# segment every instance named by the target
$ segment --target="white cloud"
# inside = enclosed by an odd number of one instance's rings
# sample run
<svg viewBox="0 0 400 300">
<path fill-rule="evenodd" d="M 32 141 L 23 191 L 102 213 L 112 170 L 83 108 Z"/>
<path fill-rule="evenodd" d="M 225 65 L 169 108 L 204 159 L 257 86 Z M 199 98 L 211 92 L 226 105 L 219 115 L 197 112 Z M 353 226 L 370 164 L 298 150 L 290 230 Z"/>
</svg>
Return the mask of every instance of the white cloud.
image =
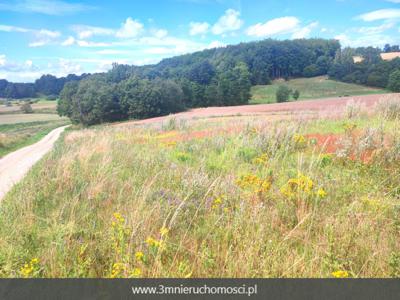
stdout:
<svg viewBox="0 0 400 300">
<path fill-rule="evenodd" d="M 391 36 L 387 35 L 380 34 L 366 35 L 360 36 L 359 34 L 355 37 L 354 38 L 345 33 L 343 33 L 336 36 L 335 35 L 335 39 L 339 40 L 342 46 L 347 47 L 366 47 L 364 46 L 382 47 L 387 43 L 391 44 L 395 44 L 399 41 L 397 40 Z"/>
<path fill-rule="evenodd" d="M 203 35 L 207 33 L 210 27 L 210 25 L 206 22 L 192 22 L 189 24 L 190 28 L 190 32 L 189 32 L 191 36 L 199 35 Z"/>
<path fill-rule="evenodd" d="M 301 39 L 309 37 L 309 36 L 313 29 L 315 29 L 320 24 L 317 22 L 312 22 L 312 23 L 297 30 L 292 34 L 292 38 L 295 39 Z"/>
<path fill-rule="evenodd" d="M 4 66 L 6 62 L 6 57 L 3 53 L 1 56 L 0 54 L 0 66 Z"/>
<path fill-rule="evenodd" d="M 0 31 L 11 32 L 19 32 L 24 33 L 32 31 L 31 29 L 24 28 L 15 26 L 1 25 L 0 26 Z"/>
<path fill-rule="evenodd" d="M 283 17 L 270 20 L 265 23 L 259 23 L 249 27 L 247 30 L 247 35 L 251 36 L 262 37 L 274 36 L 275 35 L 291 33 L 297 30 L 300 23 L 298 18 L 294 17 L 286 16 L 288 17 Z"/>
<path fill-rule="evenodd" d="M 77 40 L 76 42 L 78 46 L 83 47 L 95 47 L 93 48 L 100 47 L 109 47 L 113 45 L 112 43 L 101 42 L 97 42 L 82 40 Z"/>
<path fill-rule="evenodd" d="M 0 31 L 11 32 L 25 33 L 29 33 L 34 37 L 33 41 L 29 43 L 29 47 L 37 47 L 42 46 L 48 44 L 52 42 L 61 36 L 61 33 L 57 31 L 54 31 L 46 29 L 39 29 L 41 30 L 20 27 L 14 26 L 4 25 L 0 25 Z"/>
<path fill-rule="evenodd" d="M 159 39 L 166 37 L 168 35 L 168 31 L 164 29 L 159 29 L 155 30 L 152 30 L 153 37 L 154 35 L 157 38 L 161 38 Z"/>
<path fill-rule="evenodd" d="M 400 3 L 400 0 L 386 0 L 386 1 L 394 3 Z"/>
<path fill-rule="evenodd" d="M 62 15 L 75 13 L 94 9 L 96 7 L 86 5 L 81 3 L 70 3 L 65 1 L 57 0 L 13 0 L 15 1 L 0 2 L 0 10 L 12 11 L 22 13 L 39 13 L 49 15 Z"/>
<path fill-rule="evenodd" d="M 122 25 L 120 29 L 116 32 L 116 36 L 119 38 L 130 38 L 137 37 L 142 31 L 144 27 L 143 24 L 136 20 L 133 20 L 130 16 Z"/>
<path fill-rule="evenodd" d="M 74 44 L 75 42 L 75 38 L 71 36 L 70 36 L 64 41 L 63 41 L 61 45 L 64 46 L 70 46 Z"/>
<path fill-rule="evenodd" d="M 33 31 L 35 38 L 35 40 L 34 41 L 29 43 L 29 47 L 38 47 L 43 46 L 52 42 L 56 39 L 61 36 L 61 33 L 57 31 L 53 31 L 45 29 L 40 29 L 42 30 L 37 30 Z"/>
<path fill-rule="evenodd" d="M 358 28 L 357 30 L 359 33 L 368 35 L 377 34 L 381 33 L 394 27 L 395 25 L 396 24 L 392 22 L 388 22 L 379 26 L 363 27 Z"/>
<path fill-rule="evenodd" d="M 73 27 L 72 25 L 72 30 L 76 33 L 78 38 L 81 39 L 87 39 L 92 37 L 95 36 L 114 35 L 115 31 L 111 29 L 107 28 L 91 26 L 83 25 L 74 25 Z"/>
<path fill-rule="evenodd" d="M 213 25 L 212 30 L 211 28 L 213 34 L 217 35 L 224 34 L 228 32 L 239 30 L 242 26 L 244 22 L 240 18 L 240 12 L 237 11 L 233 9 L 228 9 L 223 16 L 221 16 L 217 22 Z"/>
<path fill-rule="evenodd" d="M 356 19 L 357 19 L 369 22 L 372 21 L 381 20 L 396 19 L 400 18 L 400 9 L 381 9 L 357 16 Z"/>
</svg>

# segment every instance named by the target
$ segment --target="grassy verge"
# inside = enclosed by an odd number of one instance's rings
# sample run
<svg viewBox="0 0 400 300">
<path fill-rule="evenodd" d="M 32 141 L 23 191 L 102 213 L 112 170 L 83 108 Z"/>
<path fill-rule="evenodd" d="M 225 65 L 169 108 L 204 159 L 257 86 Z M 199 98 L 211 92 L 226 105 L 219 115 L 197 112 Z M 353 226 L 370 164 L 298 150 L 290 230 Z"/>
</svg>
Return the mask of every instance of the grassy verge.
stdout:
<svg viewBox="0 0 400 300">
<path fill-rule="evenodd" d="M 66 120 L 58 120 L 60 121 L 34 122 L 26 123 L 8 124 L 4 124 L 0 125 L 0 158 L 7 154 L 26 146 L 30 145 L 38 141 L 46 135 L 52 130 L 56 128 L 70 123 Z"/>
<path fill-rule="evenodd" d="M 372 117 L 354 116 L 350 119 L 335 120 L 325 128 L 322 121 L 284 121 L 273 124 L 254 118 L 226 118 L 207 128 L 204 122 L 169 123 L 163 126 L 139 127 L 102 127 L 68 132 L 56 146 L 3 201 L 0 210 L 0 275 L 4 277 L 333 277 L 400 277 L 400 188 L 399 123 L 382 115 Z M 308 134 L 327 132 L 333 127 L 340 136 L 335 151 L 329 153 Z"/>
<path fill-rule="evenodd" d="M 302 78 L 290 80 L 286 82 L 280 81 L 275 81 L 270 85 L 252 87 L 252 98 L 249 103 L 253 104 L 276 103 L 276 92 L 280 84 L 285 84 L 294 90 L 298 90 L 300 92 L 300 96 L 299 100 L 316 99 L 320 98 L 335 97 L 351 96 L 373 94 L 380 94 L 388 92 L 378 88 L 372 88 L 354 84 L 350 84 L 327 79 L 326 77 L 320 76 L 321 77 L 309 78 Z"/>
</svg>

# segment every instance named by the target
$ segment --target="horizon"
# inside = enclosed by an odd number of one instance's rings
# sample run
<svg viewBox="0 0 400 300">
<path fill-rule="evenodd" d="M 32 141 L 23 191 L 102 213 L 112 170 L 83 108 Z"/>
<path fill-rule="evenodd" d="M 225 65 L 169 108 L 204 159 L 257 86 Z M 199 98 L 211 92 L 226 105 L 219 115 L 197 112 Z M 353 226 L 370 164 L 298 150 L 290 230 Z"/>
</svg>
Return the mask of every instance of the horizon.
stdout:
<svg viewBox="0 0 400 300">
<path fill-rule="evenodd" d="M 315 1 L 299 1 L 295 3 L 288 1 L 266 1 L 254 0 L 243 5 L 241 0 L 175 0 L 132 3 L 125 1 L 110 4 L 105 1 L 17 0 L 4 2 L 0 0 L 0 37 L 9 43 L 0 45 L 0 79 L 5 79 L 11 82 L 33 82 L 45 74 L 51 74 L 58 77 L 74 74 L 105 72 L 111 68 L 112 63 L 135 65 L 156 64 L 163 59 L 217 47 L 262 40 L 270 38 L 280 40 L 307 38 L 338 39 L 343 47 L 373 46 L 382 48 L 386 44 L 399 44 L 400 0 L 375 0 L 371 1 L 341 0 L 333 0 L 322 3 Z M 186 11 L 183 16 L 179 11 Z"/>
</svg>

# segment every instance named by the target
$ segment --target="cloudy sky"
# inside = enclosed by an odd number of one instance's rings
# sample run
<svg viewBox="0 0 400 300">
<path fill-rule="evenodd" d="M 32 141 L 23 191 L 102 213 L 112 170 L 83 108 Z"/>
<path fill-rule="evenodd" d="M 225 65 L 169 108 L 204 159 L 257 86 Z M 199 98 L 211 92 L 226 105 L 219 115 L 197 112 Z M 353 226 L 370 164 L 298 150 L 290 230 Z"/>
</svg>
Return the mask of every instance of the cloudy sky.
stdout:
<svg viewBox="0 0 400 300">
<path fill-rule="evenodd" d="M 45 73 L 63 76 L 70 73 L 96 72 L 108 70 L 113 62 L 142 65 L 157 62 L 164 58 L 214 47 L 267 38 L 286 39 L 316 37 L 340 39 L 342 45 L 362 46 L 367 45 L 382 46 L 386 43 L 396 44 L 400 43 L 400 0 L 187 0 L 136 0 L 132 1 L 112 0 L 0 0 L 0 77 L 14 82 L 31 82 Z"/>
</svg>

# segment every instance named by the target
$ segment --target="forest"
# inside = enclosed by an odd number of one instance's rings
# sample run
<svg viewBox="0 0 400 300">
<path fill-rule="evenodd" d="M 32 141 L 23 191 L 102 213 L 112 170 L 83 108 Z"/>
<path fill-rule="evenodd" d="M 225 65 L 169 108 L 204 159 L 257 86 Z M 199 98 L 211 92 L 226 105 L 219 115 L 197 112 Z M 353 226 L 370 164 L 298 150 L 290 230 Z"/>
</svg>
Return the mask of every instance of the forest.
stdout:
<svg viewBox="0 0 400 300">
<path fill-rule="evenodd" d="M 236 105 L 247 104 L 250 98 L 250 89 L 252 85 L 267 84 L 275 78 L 283 78 L 323 75 L 327 73 L 340 47 L 339 41 L 334 40 L 312 39 L 306 40 L 278 41 L 269 39 L 260 42 L 244 43 L 237 45 L 212 49 L 162 60 L 159 64 L 140 67 L 114 64 L 109 72 L 90 76 L 79 82 L 71 82 L 67 83 L 61 93 L 58 109 L 60 115 L 69 117 L 73 122 L 88 125 L 119 120 L 147 118 L 176 112 L 195 107 Z"/>
</svg>

